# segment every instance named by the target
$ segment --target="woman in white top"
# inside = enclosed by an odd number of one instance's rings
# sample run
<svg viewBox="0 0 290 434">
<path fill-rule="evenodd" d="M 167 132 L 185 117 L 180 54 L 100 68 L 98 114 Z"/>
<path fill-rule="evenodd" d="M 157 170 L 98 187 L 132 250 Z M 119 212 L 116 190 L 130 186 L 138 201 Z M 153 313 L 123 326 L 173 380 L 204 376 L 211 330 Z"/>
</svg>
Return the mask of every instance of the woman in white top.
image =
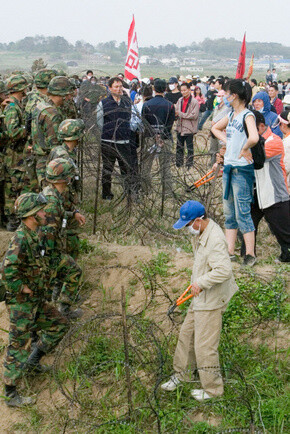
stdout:
<svg viewBox="0 0 290 434">
<path fill-rule="evenodd" d="M 235 244 L 237 236 L 237 230 L 239 229 L 243 235 L 246 247 L 246 253 L 244 259 L 244 265 L 253 266 L 256 261 L 254 249 L 255 239 L 254 225 L 251 216 L 251 204 L 253 196 L 254 172 L 252 154 L 250 149 L 258 142 L 259 138 L 253 113 L 246 108 L 247 105 L 251 99 L 252 90 L 249 84 L 242 80 L 236 79 L 229 81 L 226 85 L 226 94 L 224 98 L 225 104 L 233 109 L 231 112 L 212 127 L 212 133 L 227 146 L 224 158 L 223 185 L 224 195 L 223 202 L 225 219 L 226 237 L 231 258 L 234 259 Z M 245 130 L 244 124 L 247 128 L 247 134 Z"/>
</svg>

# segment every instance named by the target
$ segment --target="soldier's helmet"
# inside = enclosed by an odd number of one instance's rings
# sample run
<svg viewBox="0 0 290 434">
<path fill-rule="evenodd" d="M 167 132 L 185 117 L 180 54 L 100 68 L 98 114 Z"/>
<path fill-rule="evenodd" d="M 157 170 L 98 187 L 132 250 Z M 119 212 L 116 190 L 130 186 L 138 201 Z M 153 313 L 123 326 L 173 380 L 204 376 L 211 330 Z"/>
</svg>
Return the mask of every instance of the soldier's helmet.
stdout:
<svg viewBox="0 0 290 434">
<path fill-rule="evenodd" d="M 49 82 L 48 89 L 48 93 L 52 95 L 63 96 L 70 95 L 73 91 L 71 84 L 68 78 L 69 77 L 61 76 L 56 76 Z"/>
<path fill-rule="evenodd" d="M 41 193 L 40 194 L 34 193 L 24 193 L 17 198 L 15 202 L 15 209 L 16 213 L 19 218 L 25 218 L 33 215 L 37 213 L 37 212 L 45 207 L 47 203 L 47 200 L 45 196 Z"/>
<path fill-rule="evenodd" d="M 56 158 L 48 163 L 46 169 L 46 180 L 51 183 L 68 183 L 74 177 L 76 172 L 76 168 L 73 160 L 69 159 L 60 158 Z"/>
<path fill-rule="evenodd" d="M 0 93 L 5 93 L 6 95 L 7 91 L 7 88 L 5 82 L 2 80 L 0 80 Z"/>
<path fill-rule="evenodd" d="M 81 119 L 66 119 L 59 125 L 58 132 L 58 136 L 60 140 L 70 141 L 77 140 L 78 140 L 83 136 L 85 127 L 84 121 Z"/>
<path fill-rule="evenodd" d="M 7 91 L 10 93 L 19 92 L 24 90 L 25 89 L 29 86 L 29 84 L 25 76 L 21 74 L 11 75 L 6 81 L 6 83 Z"/>
<path fill-rule="evenodd" d="M 43 89 L 47 88 L 50 82 L 53 78 L 57 76 L 57 71 L 52 69 L 42 69 L 36 72 L 34 79 L 34 82 L 37 88 L 41 88 Z"/>
<path fill-rule="evenodd" d="M 33 75 L 27 72 L 24 72 L 23 75 L 25 78 L 27 82 L 29 87 L 32 87 L 34 80 Z"/>
</svg>

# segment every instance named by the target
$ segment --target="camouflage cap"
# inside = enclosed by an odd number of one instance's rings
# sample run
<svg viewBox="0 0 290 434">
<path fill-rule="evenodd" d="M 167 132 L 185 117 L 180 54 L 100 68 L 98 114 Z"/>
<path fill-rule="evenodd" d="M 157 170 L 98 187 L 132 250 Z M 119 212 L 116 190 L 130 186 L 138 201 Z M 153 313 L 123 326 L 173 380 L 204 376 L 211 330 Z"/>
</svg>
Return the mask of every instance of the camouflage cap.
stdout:
<svg viewBox="0 0 290 434">
<path fill-rule="evenodd" d="M 77 140 L 78 140 L 83 136 L 85 127 L 84 121 L 81 119 L 66 119 L 59 125 L 58 132 L 58 136 L 60 140 L 70 141 Z"/>
<path fill-rule="evenodd" d="M 71 178 L 75 176 L 76 169 L 73 160 L 69 159 L 60 158 L 56 158 L 56 159 L 51 161 L 47 164 L 46 171 L 46 180 L 51 183 L 68 183 Z"/>
<path fill-rule="evenodd" d="M 7 88 L 5 82 L 2 80 L 0 80 L 0 93 L 5 93 L 6 95 L 7 91 Z"/>
<path fill-rule="evenodd" d="M 39 88 L 47 88 L 50 82 L 53 78 L 57 76 L 57 71 L 52 69 L 41 69 L 35 74 L 34 81 L 35 85 Z"/>
<path fill-rule="evenodd" d="M 15 209 L 16 213 L 19 218 L 25 218 L 33 215 L 37 213 L 37 212 L 45 207 L 47 203 L 47 201 L 44 195 L 40 193 L 41 194 L 33 193 L 24 193 L 17 198 L 15 202 Z"/>
<path fill-rule="evenodd" d="M 25 76 L 20 74 L 16 74 L 18 75 L 13 75 L 9 77 L 6 81 L 6 83 L 7 91 L 10 93 L 19 92 L 25 89 L 29 86 L 29 84 Z"/>
<path fill-rule="evenodd" d="M 56 76 L 49 82 L 48 89 L 48 93 L 52 95 L 63 96 L 65 96 L 72 93 L 73 91 L 71 84 L 68 78 L 64 76 Z"/>
</svg>

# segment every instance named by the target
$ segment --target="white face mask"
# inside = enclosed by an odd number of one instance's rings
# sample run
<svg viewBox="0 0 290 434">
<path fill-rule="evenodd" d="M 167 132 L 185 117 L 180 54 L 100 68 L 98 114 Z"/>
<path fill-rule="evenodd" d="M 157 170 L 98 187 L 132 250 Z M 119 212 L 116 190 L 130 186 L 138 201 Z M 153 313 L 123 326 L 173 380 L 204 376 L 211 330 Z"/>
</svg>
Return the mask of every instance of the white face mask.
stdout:
<svg viewBox="0 0 290 434">
<path fill-rule="evenodd" d="M 175 89 L 175 84 L 169 84 L 169 88 L 171 91 Z"/>
<path fill-rule="evenodd" d="M 187 227 L 188 231 L 191 235 L 198 236 L 200 235 L 200 228 L 197 230 L 192 227 L 193 226 L 189 226 Z"/>
<path fill-rule="evenodd" d="M 187 227 L 188 231 L 191 235 L 198 236 L 200 235 L 201 227 L 201 222 L 199 228 L 200 229 L 194 229 L 192 225 L 188 226 Z M 199 217 L 202 219 L 204 216 Z M 193 223 L 194 225 L 194 222 Z"/>
</svg>

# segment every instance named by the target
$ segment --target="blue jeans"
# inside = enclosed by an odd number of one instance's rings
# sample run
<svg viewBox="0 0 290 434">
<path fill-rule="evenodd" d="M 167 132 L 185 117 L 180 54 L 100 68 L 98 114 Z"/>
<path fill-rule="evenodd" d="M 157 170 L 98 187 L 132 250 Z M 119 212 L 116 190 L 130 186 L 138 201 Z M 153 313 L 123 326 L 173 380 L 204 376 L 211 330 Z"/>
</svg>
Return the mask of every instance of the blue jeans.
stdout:
<svg viewBox="0 0 290 434">
<path fill-rule="evenodd" d="M 206 110 L 203 115 L 202 118 L 199 123 L 198 128 L 200 130 L 201 130 L 204 124 L 208 118 L 211 114 L 213 110 Z"/>
<path fill-rule="evenodd" d="M 231 178 L 228 199 L 223 199 L 223 204 L 225 220 L 225 229 L 238 229 L 244 234 L 255 230 L 251 215 L 251 204 L 253 197 L 253 186 L 254 178 L 247 179 L 247 175 L 238 171 L 238 169 L 232 169 Z M 229 174 L 223 173 L 223 190 L 225 193 L 225 187 Z"/>
</svg>

